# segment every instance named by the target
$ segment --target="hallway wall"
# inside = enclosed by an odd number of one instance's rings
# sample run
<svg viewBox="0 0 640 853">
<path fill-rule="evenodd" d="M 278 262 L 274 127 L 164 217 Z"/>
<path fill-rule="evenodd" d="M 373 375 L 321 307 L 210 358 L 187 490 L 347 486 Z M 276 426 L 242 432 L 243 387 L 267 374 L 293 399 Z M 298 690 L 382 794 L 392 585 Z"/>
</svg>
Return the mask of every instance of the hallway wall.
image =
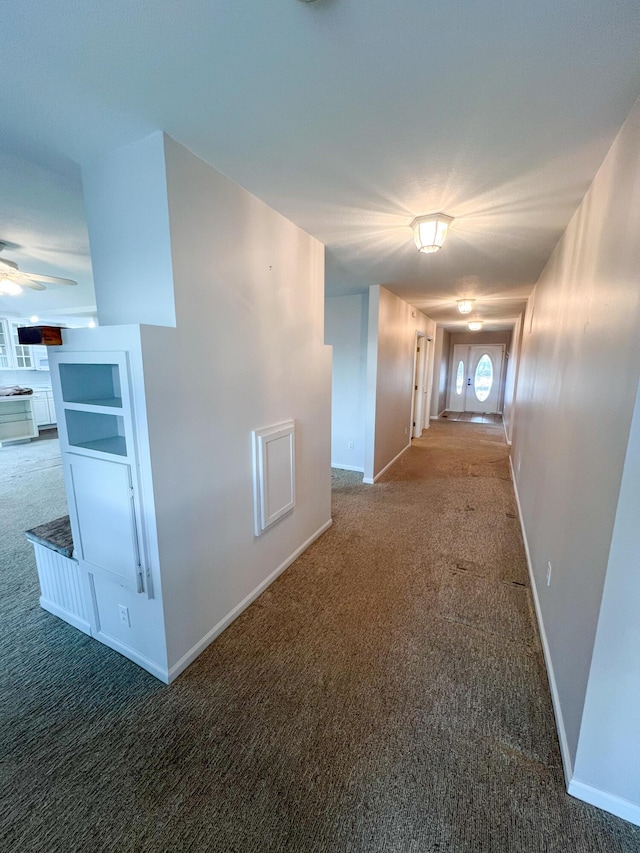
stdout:
<svg viewBox="0 0 640 853">
<path fill-rule="evenodd" d="M 525 317 L 522 355 L 514 423 L 512 459 L 529 554 L 567 776 L 571 778 L 579 742 L 593 652 L 640 369 L 640 289 L 637 282 L 640 265 L 640 104 L 636 104 L 541 276 Z M 640 817 L 640 792 L 625 781 L 627 771 L 621 768 L 605 774 L 599 761 L 583 764 L 583 783 L 635 802 Z M 598 737 L 619 740 L 636 768 L 640 763 L 640 747 L 636 731 L 611 732 L 607 718 L 602 719 Z M 618 674 L 633 680 L 632 693 L 640 703 L 640 678 L 637 669 Z M 623 575 L 636 572 L 640 553 L 636 544 L 634 559 L 617 568 Z M 549 562 L 552 567 L 549 586 L 546 579 Z M 608 654 L 613 661 L 615 646 L 609 645 Z M 604 680 L 594 691 L 607 690 Z"/>
<path fill-rule="evenodd" d="M 325 302 L 325 343 L 333 346 L 332 411 L 332 465 L 349 470 L 364 470 L 364 481 L 371 483 L 394 458 L 410 445 L 416 331 L 434 339 L 436 330 L 434 321 L 383 287 L 377 285 L 369 288 L 368 293 L 342 297 L 326 297 Z M 428 405 L 433 377 L 433 345 L 428 345 L 426 351 L 429 362 L 425 371 L 426 399 Z"/>
<path fill-rule="evenodd" d="M 410 445 L 411 407 L 414 379 L 414 367 L 416 330 L 433 337 L 436 323 L 382 286 L 378 285 L 369 288 L 369 325 L 367 359 L 367 391 L 365 441 L 365 482 L 372 483 L 392 461 Z M 432 370 L 428 368 L 427 377 L 432 378 Z"/>
<path fill-rule="evenodd" d="M 366 371 L 368 324 L 368 293 L 339 297 L 329 297 L 325 299 L 325 343 L 333 347 L 332 397 L 331 466 L 348 470 L 364 471 L 365 400 L 366 394 Z"/>
<path fill-rule="evenodd" d="M 433 391 L 431 400 L 430 417 L 435 418 L 446 409 L 448 368 L 451 348 L 451 333 L 441 327 L 437 327 L 436 333 L 434 351 L 433 382 Z"/>
<path fill-rule="evenodd" d="M 522 335 L 524 320 L 523 313 L 518 318 L 513 330 L 507 352 L 507 366 L 505 380 L 503 407 L 503 420 L 505 435 L 509 444 L 512 440 L 513 428 L 513 420 L 515 412 L 516 398 L 516 390 L 518 378 L 522 343 Z"/>
</svg>

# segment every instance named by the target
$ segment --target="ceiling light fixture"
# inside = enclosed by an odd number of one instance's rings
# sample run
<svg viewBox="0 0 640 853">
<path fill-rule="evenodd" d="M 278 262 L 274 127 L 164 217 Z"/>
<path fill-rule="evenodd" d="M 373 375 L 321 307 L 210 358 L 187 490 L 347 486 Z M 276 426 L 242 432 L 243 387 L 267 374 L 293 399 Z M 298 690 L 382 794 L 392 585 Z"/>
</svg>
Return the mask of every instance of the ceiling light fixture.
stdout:
<svg viewBox="0 0 640 853">
<path fill-rule="evenodd" d="M 475 299 L 464 298 L 457 301 L 458 310 L 462 314 L 468 314 L 473 310 L 473 306 L 475 302 Z"/>
<path fill-rule="evenodd" d="M 5 274 L 0 272 L 0 296 L 7 295 L 15 296 L 20 295 L 23 291 L 22 287 L 14 282 Z"/>
<path fill-rule="evenodd" d="M 413 230 L 415 243 L 419 251 L 425 253 L 432 253 L 438 251 L 442 246 L 453 218 L 441 213 L 415 217 L 410 226 Z"/>
<path fill-rule="evenodd" d="M 468 323 L 468 329 L 471 331 L 478 331 L 482 329 L 483 323 L 480 321 L 473 321 Z"/>
</svg>

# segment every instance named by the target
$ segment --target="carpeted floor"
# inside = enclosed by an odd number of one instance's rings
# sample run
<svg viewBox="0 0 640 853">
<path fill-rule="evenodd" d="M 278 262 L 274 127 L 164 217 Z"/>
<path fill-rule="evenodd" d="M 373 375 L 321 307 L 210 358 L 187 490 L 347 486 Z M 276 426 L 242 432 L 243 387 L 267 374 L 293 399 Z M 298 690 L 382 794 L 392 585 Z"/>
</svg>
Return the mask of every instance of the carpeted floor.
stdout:
<svg viewBox="0 0 640 853">
<path fill-rule="evenodd" d="M 65 513 L 54 443 L 33 462 L 22 448 L 0 449 L 1 527 L 2 756 L 0 846 L 3 851 L 106 851 L 210 851 L 214 853 L 503 853 L 631 853 L 640 851 L 640 830 L 566 795 L 539 642 L 533 623 L 524 556 L 501 427 L 437 422 L 375 486 L 363 486 L 358 474 L 334 472 L 334 525 L 168 689 L 133 664 L 38 608 L 37 580 L 31 548 L 18 531 Z"/>
</svg>

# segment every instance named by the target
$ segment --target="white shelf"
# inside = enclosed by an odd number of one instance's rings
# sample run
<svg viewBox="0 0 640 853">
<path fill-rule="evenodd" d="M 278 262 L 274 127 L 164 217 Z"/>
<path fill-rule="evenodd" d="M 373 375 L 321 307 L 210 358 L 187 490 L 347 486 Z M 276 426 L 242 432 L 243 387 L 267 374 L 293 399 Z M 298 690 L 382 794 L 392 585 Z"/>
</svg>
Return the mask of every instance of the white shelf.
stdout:
<svg viewBox="0 0 640 853">
<path fill-rule="evenodd" d="M 121 366 L 118 361 L 110 362 L 91 362 L 85 363 L 74 361 L 60 363 L 60 378 L 63 402 L 70 404 L 78 404 L 111 408 L 122 408 L 121 380 L 120 373 Z"/>
<path fill-rule="evenodd" d="M 110 397 L 108 398 L 87 399 L 80 402 L 79 401 L 73 402 L 65 401 L 65 408 L 81 411 L 93 411 L 107 409 L 122 408 L 122 397 Z"/>
<path fill-rule="evenodd" d="M 127 453 L 126 440 L 124 436 L 117 435 L 83 442 L 78 442 L 71 447 L 75 447 L 98 452 L 126 457 Z"/>
<path fill-rule="evenodd" d="M 65 416 L 67 439 L 70 449 L 77 448 L 122 456 L 127 456 L 127 446 L 124 419 L 121 415 L 94 411 L 65 406 Z"/>
</svg>

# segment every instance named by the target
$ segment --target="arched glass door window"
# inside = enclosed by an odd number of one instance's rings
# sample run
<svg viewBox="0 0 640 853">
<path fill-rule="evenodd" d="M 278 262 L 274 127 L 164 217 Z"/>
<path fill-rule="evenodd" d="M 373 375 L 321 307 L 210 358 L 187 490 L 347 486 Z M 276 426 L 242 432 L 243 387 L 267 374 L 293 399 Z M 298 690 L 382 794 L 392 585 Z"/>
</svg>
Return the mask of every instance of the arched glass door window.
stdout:
<svg viewBox="0 0 640 853">
<path fill-rule="evenodd" d="M 462 360 L 460 360 L 458 366 L 456 376 L 456 382 L 455 387 L 457 395 L 461 395 L 463 389 L 464 379 L 464 365 Z"/>
<path fill-rule="evenodd" d="M 479 402 L 485 402 L 490 395 L 493 382 L 493 364 L 489 355 L 485 352 L 478 361 L 474 378 L 474 392 Z"/>
</svg>

